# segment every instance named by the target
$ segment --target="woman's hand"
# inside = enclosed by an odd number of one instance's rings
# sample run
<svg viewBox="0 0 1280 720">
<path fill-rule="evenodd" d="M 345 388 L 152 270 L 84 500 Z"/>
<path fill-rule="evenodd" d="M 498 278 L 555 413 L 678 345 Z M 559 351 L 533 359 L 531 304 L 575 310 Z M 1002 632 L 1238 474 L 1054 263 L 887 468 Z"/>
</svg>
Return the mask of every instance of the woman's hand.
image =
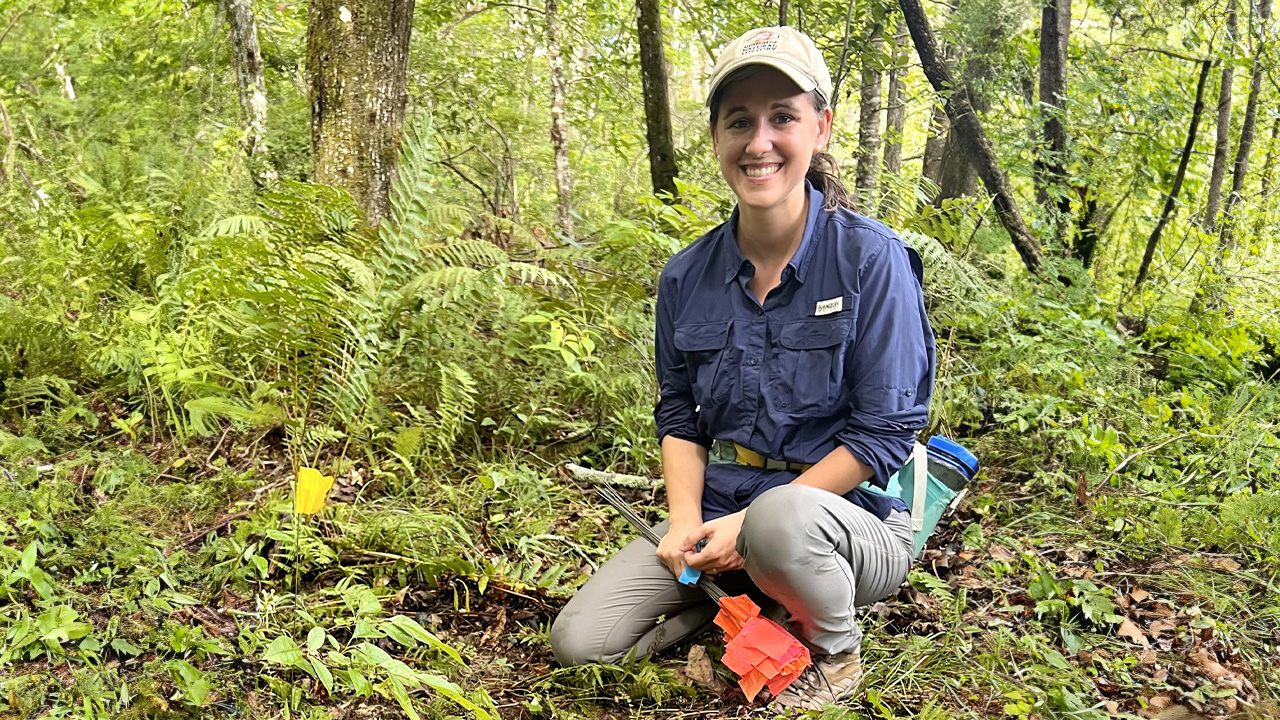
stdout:
<svg viewBox="0 0 1280 720">
<path fill-rule="evenodd" d="M 736 545 L 745 515 L 745 510 L 706 522 L 687 535 L 680 547 L 683 552 L 683 562 L 693 568 L 714 574 L 738 570 L 743 567 L 743 559 L 736 550 Z M 700 552 L 696 550 L 697 544 L 704 538 L 708 542 Z"/>
<path fill-rule="evenodd" d="M 682 548 L 687 537 L 700 528 L 700 524 L 690 523 L 686 524 L 672 523 L 669 528 L 667 534 L 661 539 L 656 552 L 662 563 L 678 578 L 683 572 L 686 566 L 685 553 Z"/>
</svg>

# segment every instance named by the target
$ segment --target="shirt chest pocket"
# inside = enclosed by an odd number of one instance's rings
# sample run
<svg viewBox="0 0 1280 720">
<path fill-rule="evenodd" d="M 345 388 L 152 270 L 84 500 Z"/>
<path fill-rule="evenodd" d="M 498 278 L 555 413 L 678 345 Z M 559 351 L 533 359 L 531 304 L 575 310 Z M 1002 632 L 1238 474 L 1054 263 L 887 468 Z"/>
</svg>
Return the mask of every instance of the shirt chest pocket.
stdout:
<svg viewBox="0 0 1280 720">
<path fill-rule="evenodd" d="M 674 328 L 674 344 L 684 358 L 693 387 L 693 394 L 696 402 L 703 406 L 724 401 L 729 396 L 734 378 L 729 344 L 731 321 L 680 325 Z"/>
<path fill-rule="evenodd" d="M 843 391 L 845 356 L 852 339 L 853 317 L 839 316 L 834 318 L 805 320 L 781 325 L 778 337 L 778 361 L 774 366 L 778 372 L 773 385 L 778 391 L 773 403 L 789 414 L 807 416 L 832 414 L 835 410 Z"/>
</svg>

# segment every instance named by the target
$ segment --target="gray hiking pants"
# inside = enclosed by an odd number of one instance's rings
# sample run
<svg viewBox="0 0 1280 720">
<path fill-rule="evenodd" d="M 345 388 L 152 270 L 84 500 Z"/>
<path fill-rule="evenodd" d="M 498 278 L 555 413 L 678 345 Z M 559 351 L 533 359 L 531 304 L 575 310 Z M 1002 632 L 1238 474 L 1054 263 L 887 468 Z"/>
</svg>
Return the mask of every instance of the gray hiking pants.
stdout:
<svg viewBox="0 0 1280 720">
<path fill-rule="evenodd" d="M 758 589 L 790 612 L 792 625 L 816 652 L 832 654 L 859 649 L 862 633 L 855 619 L 855 608 L 885 598 L 905 580 L 913 557 L 913 537 L 909 513 L 894 512 L 884 521 L 839 496 L 813 487 L 789 484 L 766 491 L 748 506 L 737 544 L 746 571 L 722 574 L 715 580 L 730 596 Z M 638 537 L 601 567 L 559 613 L 549 635 L 556 658 L 563 665 L 618 661 L 634 649 L 639 657 L 657 652 L 700 629 L 713 619 L 718 608 L 700 589 L 680 584 L 658 558 L 653 545 Z M 666 534 L 666 521 L 654 528 L 659 536 Z"/>
</svg>

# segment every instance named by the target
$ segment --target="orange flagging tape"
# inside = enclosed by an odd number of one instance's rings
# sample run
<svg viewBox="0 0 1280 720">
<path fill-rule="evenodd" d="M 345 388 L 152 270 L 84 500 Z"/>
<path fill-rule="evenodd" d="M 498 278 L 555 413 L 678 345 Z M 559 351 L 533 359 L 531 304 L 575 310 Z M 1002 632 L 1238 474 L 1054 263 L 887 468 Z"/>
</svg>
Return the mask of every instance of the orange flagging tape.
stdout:
<svg viewBox="0 0 1280 720">
<path fill-rule="evenodd" d="M 724 597 L 720 602 L 720 610 L 714 622 L 724 630 L 727 642 L 722 663 L 740 677 L 739 684 L 749 701 L 753 700 L 762 688 L 767 686 L 775 696 L 792 683 L 811 662 L 809 650 L 778 623 L 759 615 L 759 607 L 746 596 Z"/>
</svg>

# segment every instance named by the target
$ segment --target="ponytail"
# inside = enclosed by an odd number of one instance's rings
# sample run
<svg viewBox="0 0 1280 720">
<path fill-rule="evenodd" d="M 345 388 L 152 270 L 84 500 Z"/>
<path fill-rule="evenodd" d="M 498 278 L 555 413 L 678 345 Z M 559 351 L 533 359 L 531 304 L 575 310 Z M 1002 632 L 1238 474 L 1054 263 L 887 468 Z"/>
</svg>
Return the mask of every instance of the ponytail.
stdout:
<svg viewBox="0 0 1280 720">
<path fill-rule="evenodd" d="M 815 152 L 811 159 L 810 167 L 806 175 L 806 180 L 817 190 L 823 194 L 823 210 L 833 211 L 839 208 L 846 208 L 856 212 L 857 208 L 840 178 L 838 162 L 833 156 L 825 152 Z"/>
</svg>

